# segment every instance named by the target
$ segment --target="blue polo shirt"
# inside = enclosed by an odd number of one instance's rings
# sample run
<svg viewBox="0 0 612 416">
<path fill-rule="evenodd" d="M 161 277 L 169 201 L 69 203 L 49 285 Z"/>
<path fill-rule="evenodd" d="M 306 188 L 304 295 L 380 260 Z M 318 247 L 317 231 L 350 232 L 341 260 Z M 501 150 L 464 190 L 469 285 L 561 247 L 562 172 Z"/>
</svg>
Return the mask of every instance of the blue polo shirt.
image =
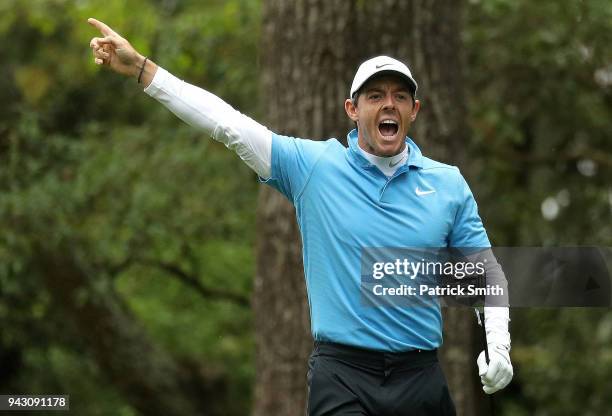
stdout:
<svg viewBox="0 0 612 416">
<path fill-rule="evenodd" d="M 395 306 L 375 307 L 364 306 L 361 301 L 361 256 L 365 247 L 489 247 L 490 243 L 477 210 L 477 206 L 469 187 L 457 168 L 425 158 L 414 142 L 408 137 L 409 157 L 390 179 L 360 154 L 357 142 L 357 133 L 354 129 L 348 136 L 348 149 L 337 140 L 314 141 L 272 134 L 271 177 L 264 181 L 287 197 L 295 207 L 303 245 L 303 260 L 311 317 L 311 330 L 315 340 L 328 341 L 383 351 L 400 351 L 438 348 L 442 342 L 442 324 L 440 308 L 437 303 L 420 308 Z"/>
</svg>

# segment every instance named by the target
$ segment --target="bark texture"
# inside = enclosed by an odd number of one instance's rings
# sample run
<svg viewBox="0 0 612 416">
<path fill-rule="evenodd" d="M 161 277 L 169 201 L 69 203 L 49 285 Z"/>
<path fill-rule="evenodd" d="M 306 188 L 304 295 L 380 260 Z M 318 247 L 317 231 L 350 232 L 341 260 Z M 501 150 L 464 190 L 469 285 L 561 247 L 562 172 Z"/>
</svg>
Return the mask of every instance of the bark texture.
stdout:
<svg viewBox="0 0 612 416">
<path fill-rule="evenodd" d="M 408 63 L 419 85 L 418 97 L 422 99 L 422 109 L 411 135 L 428 156 L 461 165 L 467 140 L 465 124 L 466 106 L 462 83 L 460 47 L 461 0 L 386 0 L 377 2 L 337 0 L 265 0 L 264 4 L 262 36 L 262 83 L 266 125 L 275 132 L 305 138 L 321 139 L 335 137 L 344 142 L 352 124 L 344 112 L 344 100 L 348 97 L 350 84 L 358 65 L 367 58 L 384 53 Z M 260 194 L 258 213 L 257 268 L 254 296 L 257 371 L 253 415 L 258 416 L 303 415 L 306 401 L 306 364 L 312 343 L 301 255 L 301 245 L 293 208 L 280 193 L 263 186 Z M 470 311 L 446 311 L 446 345 L 442 359 L 460 415 L 476 415 L 477 392 L 474 365 L 474 316 Z"/>
</svg>

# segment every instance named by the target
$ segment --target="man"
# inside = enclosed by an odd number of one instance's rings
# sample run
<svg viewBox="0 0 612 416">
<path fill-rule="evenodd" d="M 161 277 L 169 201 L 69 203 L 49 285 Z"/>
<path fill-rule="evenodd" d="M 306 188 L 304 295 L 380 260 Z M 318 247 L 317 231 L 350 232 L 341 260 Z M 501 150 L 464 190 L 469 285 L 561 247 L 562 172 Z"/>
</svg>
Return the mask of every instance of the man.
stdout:
<svg viewBox="0 0 612 416">
<path fill-rule="evenodd" d="M 311 311 L 311 325 L 316 345 L 309 361 L 308 384 L 309 388 L 308 411 L 309 415 L 454 415 L 455 409 L 435 353 L 442 341 L 440 305 L 416 308 L 391 305 L 368 307 L 362 301 L 361 263 L 364 250 L 373 247 L 491 247 L 472 195 L 458 169 L 426 158 L 407 134 L 419 111 L 420 103 L 416 98 L 417 84 L 408 68 L 397 60 L 383 56 L 366 61 L 358 69 L 345 104 L 346 114 L 358 127 L 348 134 L 348 149 L 335 140 L 313 141 L 281 136 L 240 113 L 211 93 L 183 82 L 138 53 L 127 41 L 102 22 L 88 19 L 105 37 L 91 39 L 95 63 L 107 66 L 118 73 L 136 78 L 145 88 L 145 92 L 163 104 L 185 122 L 198 128 L 236 152 L 243 161 L 257 173 L 262 181 L 283 193 L 295 206 L 302 237 L 305 274 Z M 488 307 L 485 325 L 491 362 L 486 364 L 483 351 L 477 361 L 484 391 L 492 393 L 506 386 L 513 375 L 509 356 L 508 309 Z"/>
</svg>

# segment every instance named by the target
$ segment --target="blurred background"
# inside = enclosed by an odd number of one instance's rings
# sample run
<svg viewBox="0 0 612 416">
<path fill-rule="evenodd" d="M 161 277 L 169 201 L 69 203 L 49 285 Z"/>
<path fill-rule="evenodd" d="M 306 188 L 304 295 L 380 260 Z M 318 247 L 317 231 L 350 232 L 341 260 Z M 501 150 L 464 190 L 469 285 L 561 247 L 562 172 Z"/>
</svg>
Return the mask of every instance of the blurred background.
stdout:
<svg viewBox="0 0 612 416">
<path fill-rule="evenodd" d="M 262 28 L 273 26 L 277 2 L 258 0 L 199 1 L 145 0 L 0 0 L 0 357 L 0 394 L 70 394 L 72 413 L 80 415 L 209 414 L 238 415 L 257 414 L 257 355 L 265 350 L 256 341 L 259 331 L 256 319 L 274 321 L 278 316 L 256 295 L 257 241 L 266 221 L 257 215 L 259 187 L 255 176 L 232 152 L 185 125 L 143 92 L 134 79 L 125 79 L 93 64 L 89 40 L 98 33 L 85 22 L 89 16 L 104 21 L 129 40 L 141 52 L 186 81 L 204 87 L 255 119 L 271 120 L 271 127 L 283 129 L 269 112 L 270 82 L 266 80 L 271 54 Z M 460 52 L 465 138 L 461 165 L 475 194 L 492 243 L 501 246 L 612 246 L 612 7 L 610 0 L 528 1 L 524 0 L 461 1 L 453 25 Z M 612 312 L 606 308 L 513 309 L 512 313 L 514 381 L 497 399 L 498 415 L 604 415 L 612 409 Z M 310 19 L 308 24 L 324 28 L 329 19 Z M 355 65 L 351 65 L 341 89 L 347 90 Z M 367 2 L 355 1 L 356 10 L 368 10 Z M 293 46 L 274 44 L 276 54 Z M 416 132 L 415 141 L 421 145 L 428 140 Z M 290 408 L 302 415 L 301 402 Z M 303 373 L 306 361 L 294 360 Z M 422 99 L 427 106 L 427 81 Z M 345 30 L 360 30 L 362 22 Z M 435 30 L 445 31 L 443 19 Z M 415 70 L 417 80 L 427 76 Z M 305 378 L 296 380 L 305 389 Z"/>
</svg>

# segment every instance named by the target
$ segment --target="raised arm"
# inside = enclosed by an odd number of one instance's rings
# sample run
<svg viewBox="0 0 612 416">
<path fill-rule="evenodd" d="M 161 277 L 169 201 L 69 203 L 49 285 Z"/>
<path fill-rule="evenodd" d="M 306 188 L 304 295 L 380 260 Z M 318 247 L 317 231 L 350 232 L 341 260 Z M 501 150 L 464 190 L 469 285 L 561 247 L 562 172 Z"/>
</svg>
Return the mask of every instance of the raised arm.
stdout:
<svg viewBox="0 0 612 416">
<path fill-rule="evenodd" d="M 214 139 L 223 143 L 230 149 L 236 152 L 243 161 L 260 176 L 266 180 L 271 174 L 271 133 L 267 128 L 239 112 L 214 94 L 180 80 L 136 51 L 129 42 L 104 23 L 92 18 L 87 21 L 100 31 L 103 37 L 94 37 L 90 43 L 96 64 L 106 66 L 115 72 L 138 80 L 145 88 L 145 92 L 161 103 L 185 122 L 203 131 Z"/>
</svg>

